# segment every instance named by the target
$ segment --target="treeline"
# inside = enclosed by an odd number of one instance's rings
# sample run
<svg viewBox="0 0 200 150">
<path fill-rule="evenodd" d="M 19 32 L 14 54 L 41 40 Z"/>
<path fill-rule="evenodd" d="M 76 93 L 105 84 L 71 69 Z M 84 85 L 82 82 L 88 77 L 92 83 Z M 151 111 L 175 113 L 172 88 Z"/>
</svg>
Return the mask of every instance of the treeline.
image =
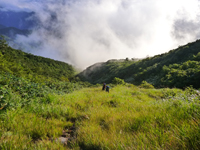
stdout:
<svg viewBox="0 0 200 150">
<path fill-rule="evenodd" d="M 180 47 L 176 49 L 163 54 L 152 57 L 148 57 L 144 59 L 140 60 L 136 60 L 132 59 L 132 60 L 127 59 L 116 61 L 110 61 L 89 67 L 81 73 L 79 75 L 80 79 L 87 80 L 92 83 L 97 83 L 108 82 L 108 83 L 112 81 L 114 77 L 117 77 L 123 79 L 128 82 L 138 85 L 142 83 L 142 81 L 146 81 L 152 84 L 156 87 L 173 87 L 184 88 L 191 85 L 196 88 L 200 88 L 200 83 L 199 85 L 200 77 L 200 40 L 196 40 L 198 41 L 182 46 L 178 46 Z"/>
</svg>

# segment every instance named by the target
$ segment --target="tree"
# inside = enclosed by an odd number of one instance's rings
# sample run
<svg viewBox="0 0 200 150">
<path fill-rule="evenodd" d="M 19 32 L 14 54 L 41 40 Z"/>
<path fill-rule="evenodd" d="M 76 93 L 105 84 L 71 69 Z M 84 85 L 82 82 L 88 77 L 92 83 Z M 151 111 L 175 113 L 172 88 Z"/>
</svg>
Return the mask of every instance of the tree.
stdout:
<svg viewBox="0 0 200 150">
<path fill-rule="evenodd" d="M 1 35 L 0 38 L 0 49 L 2 49 L 8 47 L 8 46 L 5 36 Z"/>
</svg>

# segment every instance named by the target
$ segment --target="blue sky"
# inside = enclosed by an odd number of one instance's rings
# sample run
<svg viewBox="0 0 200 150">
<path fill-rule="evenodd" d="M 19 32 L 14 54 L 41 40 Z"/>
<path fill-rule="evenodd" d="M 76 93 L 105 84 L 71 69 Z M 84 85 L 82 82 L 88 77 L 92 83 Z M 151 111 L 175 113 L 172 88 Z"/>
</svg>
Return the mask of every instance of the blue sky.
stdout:
<svg viewBox="0 0 200 150">
<path fill-rule="evenodd" d="M 180 45 L 186 44 L 200 38 L 200 4 L 199 0 L 126 0 L 47 0 L 14 0 L 1 0 L 0 5 L 4 7 L 4 10 L 14 9 L 16 11 L 31 11 L 35 12 L 34 19 L 38 20 L 38 26 L 34 29 L 32 34 L 28 37 L 18 36 L 16 42 L 21 43 L 25 50 L 35 54 L 60 60 L 70 63 L 79 67 L 84 68 L 97 62 L 106 61 L 109 59 L 134 58 L 145 58 L 147 55 L 152 56 L 166 52 L 172 49 L 176 48 Z M 32 43 L 40 43 L 35 47 L 31 47 Z"/>
</svg>

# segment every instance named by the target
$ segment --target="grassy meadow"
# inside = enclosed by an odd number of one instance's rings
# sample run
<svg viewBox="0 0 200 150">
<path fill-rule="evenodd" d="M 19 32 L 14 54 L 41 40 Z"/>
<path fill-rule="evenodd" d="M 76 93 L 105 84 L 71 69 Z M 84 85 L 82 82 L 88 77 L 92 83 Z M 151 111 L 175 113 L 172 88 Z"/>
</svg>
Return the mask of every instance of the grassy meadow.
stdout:
<svg viewBox="0 0 200 150">
<path fill-rule="evenodd" d="M 123 85 L 113 86 L 109 93 L 102 91 L 100 86 L 80 89 L 68 94 L 49 94 L 44 97 L 35 97 L 26 103 L 21 104 L 20 98 L 10 92 L 7 98 L 11 101 L 17 101 L 17 103 L 4 110 L 3 105 L 0 114 L 0 149 L 4 150 L 23 149 L 31 150 L 64 149 L 112 149 L 153 149 L 199 149 L 200 145 L 200 95 L 192 88 L 188 88 L 184 90 L 176 89 L 163 89 L 145 88 L 129 84 Z M 73 133 L 66 144 L 59 142 L 58 138 L 65 132 L 70 132 L 71 128 Z M 0 96 L 1 101 L 4 96 Z"/>
</svg>

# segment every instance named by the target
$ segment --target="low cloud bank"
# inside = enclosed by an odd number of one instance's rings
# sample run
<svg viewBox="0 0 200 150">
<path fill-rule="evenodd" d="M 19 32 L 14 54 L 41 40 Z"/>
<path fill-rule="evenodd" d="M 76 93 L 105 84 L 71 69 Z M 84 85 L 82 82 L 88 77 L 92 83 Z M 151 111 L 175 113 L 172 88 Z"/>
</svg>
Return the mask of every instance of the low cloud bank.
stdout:
<svg viewBox="0 0 200 150">
<path fill-rule="evenodd" d="M 174 1 L 170 0 L 145 0 L 141 1 L 137 0 L 65 0 L 35 1 L 29 1 L 16 0 L 14 4 L 16 8 L 35 12 L 33 18 L 37 23 L 38 26 L 33 30 L 32 34 L 27 37 L 22 36 L 18 36 L 15 42 L 17 42 L 24 50 L 34 54 L 43 56 L 66 62 L 83 69 L 97 62 L 105 61 L 109 59 L 130 58 L 141 58 L 163 53 L 179 46 L 195 40 L 200 37 L 200 2 L 197 0 L 178 0 Z M 7 8 L 11 0 L 7 0 Z"/>
</svg>

